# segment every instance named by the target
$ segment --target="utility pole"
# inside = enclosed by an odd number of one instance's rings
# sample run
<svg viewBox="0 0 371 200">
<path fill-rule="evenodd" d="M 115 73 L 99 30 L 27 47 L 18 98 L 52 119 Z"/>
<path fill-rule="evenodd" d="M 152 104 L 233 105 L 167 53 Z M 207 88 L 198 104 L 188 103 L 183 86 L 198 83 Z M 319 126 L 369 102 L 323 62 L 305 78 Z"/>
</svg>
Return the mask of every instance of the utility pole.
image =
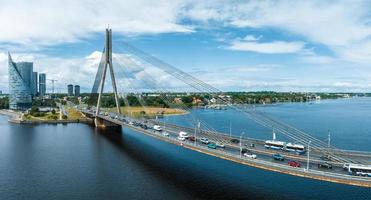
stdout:
<svg viewBox="0 0 371 200">
<path fill-rule="evenodd" d="M 310 153 L 310 147 L 311 141 L 309 141 L 308 144 L 308 148 L 307 152 L 308 150 L 307 155 L 307 166 L 306 170 L 308 173 L 309 169 L 309 165 Z"/>
<path fill-rule="evenodd" d="M 230 125 L 229 128 L 230 138 L 232 138 L 232 131 L 231 120 L 229 124 Z"/>
<path fill-rule="evenodd" d="M 197 145 L 197 131 L 201 130 L 200 129 L 200 125 L 201 126 L 199 119 L 197 122 L 197 129 L 195 129 L 195 139 L 194 144 Z"/>
<path fill-rule="evenodd" d="M 244 132 L 242 132 L 240 136 L 240 146 L 239 144 L 240 148 L 240 158 L 242 158 L 242 137 L 244 134 Z"/>
</svg>

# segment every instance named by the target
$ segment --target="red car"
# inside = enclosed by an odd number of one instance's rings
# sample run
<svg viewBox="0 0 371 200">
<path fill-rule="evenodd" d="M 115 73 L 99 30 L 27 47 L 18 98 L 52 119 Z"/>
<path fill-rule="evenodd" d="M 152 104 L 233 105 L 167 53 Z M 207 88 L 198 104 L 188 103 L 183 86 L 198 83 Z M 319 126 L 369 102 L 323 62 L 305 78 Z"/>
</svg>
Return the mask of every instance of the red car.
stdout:
<svg viewBox="0 0 371 200">
<path fill-rule="evenodd" d="M 195 141 L 197 139 L 193 136 L 191 136 L 187 138 L 189 139 L 187 140 L 191 141 Z"/>
<path fill-rule="evenodd" d="M 288 164 L 289 166 L 296 167 L 300 167 L 301 166 L 300 163 L 299 163 L 295 161 L 289 161 Z"/>
</svg>

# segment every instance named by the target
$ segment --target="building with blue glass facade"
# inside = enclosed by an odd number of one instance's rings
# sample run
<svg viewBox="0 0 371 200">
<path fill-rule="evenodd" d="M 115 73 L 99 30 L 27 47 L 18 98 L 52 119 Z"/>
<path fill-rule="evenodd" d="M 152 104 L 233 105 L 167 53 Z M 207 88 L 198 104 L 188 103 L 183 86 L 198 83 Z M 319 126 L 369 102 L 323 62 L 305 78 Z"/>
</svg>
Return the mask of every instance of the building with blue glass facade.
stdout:
<svg viewBox="0 0 371 200">
<path fill-rule="evenodd" d="M 14 63 L 9 53 L 8 59 L 9 58 L 8 68 L 9 78 L 9 108 L 17 110 L 25 110 L 32 107 L 32 91 L 31 84 L 32 80 L 33 64 L 32 62 L 15 62 Z"/>
<path fill-rule="evenodd" d="M 39 76 L 39 96 L 41 97 L 45 96 L 46 92 L 46 74 L 44 73 L 40 73 Z"/>
<path fill-rule="evenodd" d="M 38 92 L 38 74 L 37 72 L 33 72 L 32 75 L 32 80 L 31 85 L 33 99 L 34 98 L 37 96 Z"/>
<path fill-rule="evenodd" d="M 80 86 L 79 85 L 75 85 L 74 87 L 75 97 L 79 97 L 80 95 Z"/>
<path fill-rule="evenodd" d="M 73 96 L 74 95 L 73 90 L 73 86 L 74 85 L 71 84 L 67 85 L 68 96 Z"/>
</svg>

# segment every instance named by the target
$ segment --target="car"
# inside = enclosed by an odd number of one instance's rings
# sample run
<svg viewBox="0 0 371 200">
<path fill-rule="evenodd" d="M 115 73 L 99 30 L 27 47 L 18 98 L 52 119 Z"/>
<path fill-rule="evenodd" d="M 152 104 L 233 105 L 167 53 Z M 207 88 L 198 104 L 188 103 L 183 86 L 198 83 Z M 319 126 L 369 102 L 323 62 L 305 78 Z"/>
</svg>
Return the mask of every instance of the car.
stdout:
<svg viewBox="0 0 371 200">
<path fill-rule="evenodd" d="M 209 143 L 208 146 L 208 148 L 215 149 L 217 148 L 216 144 L 214 143 Z"/>
<path fill-rule="evenodd" d="M 318 168 L 321 168 L 332 169 L 332 165 L 331 164 L 327 162 L 322 162 L 324 163 L 318 163 Z"/>
<path fill-rule="evenodd" d="M 188 136 L 188 140 L 193 142 L 197 140 L 196 139 L 194 136 L 190 136 L 189 138 Z"/>
<path fill-rule="evenodd" d="M 241 151 L 242 154 L 249 153 L 251 153 L 250 150 L 249 150 L 246 148 L 242 148 Z"/>
<path fill-rule="evenodd" d="M 168 137 L 169 135 L 169 133 L 165 132 L 163 132 L 162 135 Z"/>
<path fill-rule="evenodd" d="M 239 142 L 239 140 L 234 138 L 230 140 L 232 142 L 230 143 L 238 144 Z"/>
<path fill-rule="evenodd" d="M 225 145 L 224 144 L 220 142 L 216 142 L 216 146 L 221 148 L 225 148 Z"/>
<path fill-rule="evenodd" d="M 289 166 L 294 167 L 301 167 L 301 164 L 295 161 L 289 161 L 288 164 Z"/>
<path fill-rule="evenodd" d="M 319 158 L 322 160 L 327 161 L 331 161 L 331 157 L 328 155 L 323 155 Z"/>
<path fill-rule="evenodd" d="M 279 154 L 275 154 L 273 156 L 272 154 L 272 158 L 275 159 L 273 160 L 284 161 L 284 156 L 283 156 Z"/>
<path fill-rule="evenodd" d="M 254 148 L 255 146 L 255 144 L 253 143 L 249 144 L 245 144 L 246 147 L 249 147 Z"/>
<path fill-rule="evenodd" d="M 181 141 L 185 141 L 186 138 L 181 136 L 177 136 L 179 137 L 177 139 Z"/>
<path fill-rule="evenodd" d="M 188 138 L 189 136 L 187 132 L 181 131 L 179 133 L 180 138 L 181 137 Z"/>
<path fill-rule="evenodd" d="M 200 139 L 201 143 L 205 144 L 209 144 L 209 142 L 208 138 L 202 138 Z"/>
<path fill-rule="evenodd" d="M 248 153 L 244 153 L 243 155 L 248 158 L 256 159 L 257 155 L 256 154 Z"/>
</svg>

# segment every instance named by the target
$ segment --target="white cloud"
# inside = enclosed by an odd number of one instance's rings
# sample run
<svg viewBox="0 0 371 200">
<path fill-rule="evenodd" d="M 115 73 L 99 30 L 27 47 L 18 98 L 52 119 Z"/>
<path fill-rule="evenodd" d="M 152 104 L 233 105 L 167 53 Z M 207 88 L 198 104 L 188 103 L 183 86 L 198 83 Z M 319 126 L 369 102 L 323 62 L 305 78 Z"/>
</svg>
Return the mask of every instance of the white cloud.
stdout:
<svg viewBox="0 0 371 200">
<path fill-rule="evenodd" d="M 263 37 L 261 35 L 257 37 L 253 35 L 247 35 L 242 39 L 245 41 L 257 41 L 261 39 Z"/>
<path fill-rule="evenodd" d="M 200 3 L 192 7 L 192 12 L 188 13 L 190 18 L 196 20 L 200 19 L 204 22 L 218 22 L 216 24 L 222 24 L 226 26 L 234 26 L 240 28 L 248 28 L 257 29 L 272 28 L 277 29 L 284 33 L 292 34 L 304 37 L 309 42 L 324 45 L 334 52 L 338 59 L 368 65 L 371 61 L 371 23 L 370 18 L 371 6 L 371 2 L 366 0 L 354 1 L 324 1 L 320 0 L 316 1 L 292 1 L 288 0 L 276 1 L 227 1 L 222 0 L 218 1 Z M 260 49 L 264 47 L 258 44 L 247 44 L 247 49 L 258 49 L 264 53 L 266 51 Z M 219 15 L 207 15 L 202 13 L 216 13 Z"/>
<path fill-rule="evenodd" d="M 241 41 L 235 41 L 227 48 L 232 50 L 247 51 L 262 53 L 270 54 L 283 53 L 295 53 L 299 52 L 303 50 L 305 45 L 303 42 L 293 42 L 277 41 L 262 43 L 257 42 Z"/>
<path fill-rule="evenodd" d="M 47 45 L 62 42 L 72 42 L 87 38 L 93 34 L 101 31 L 109 25 L 114 28 L 116 32 L 124 34 L 143 34 L 147 33 L 151 34 L 171 32 L 189 32 L 193 31 L 191 27 L 178 23 L 178 11 L 183 7 L 183 1 L 179 0 L 170 1 L 160 0 L 155 2 L 146 0 L 127 1 L 119 0 L 112 0 L 108 2 L 104 0 L 89 1 L 85 0 L 78 1 L 72 0 L 59 1 L 57 0 L 36 0 L 32 1 L 24 0 L 14 0 L 12 1 L 2 1 L 0 8 L 0 25 L 1 29 L 0 34 L 0 42 L 18 43 L 30 45 Z"/>
</svg>

